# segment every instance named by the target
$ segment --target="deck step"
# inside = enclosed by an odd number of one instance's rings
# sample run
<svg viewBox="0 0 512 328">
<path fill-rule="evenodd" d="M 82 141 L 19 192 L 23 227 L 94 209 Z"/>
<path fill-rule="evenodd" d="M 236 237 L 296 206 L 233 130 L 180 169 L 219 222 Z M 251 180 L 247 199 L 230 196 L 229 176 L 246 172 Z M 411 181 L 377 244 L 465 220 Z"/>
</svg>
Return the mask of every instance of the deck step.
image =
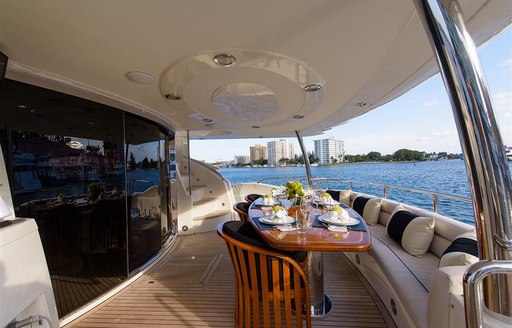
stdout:
<svg viewBox="0 0 512 328">
<path fill-rule="evenodd" d="M 191 195 L 193 203 L 194 202 L 198 201 L 204 198 L 206 194 L 207 190 L 207 186 L 203 185 L 194 185 L 190 188 L 187 188 L 187 192 L 191 190 Z"/>
<path fill-rule="evenodd" d="M 215 211 L 204 215 L 198 216 L 193 218 L 193 221 L 201 221 L 214 219 L 222 217 L 227 215 L 231 215 L 231 211 L 229 210 L 217 210 Z"/>
<path fill-rule="evenodd" d="M 204 198 L 197 201 L 194 201 L 193 204 L 194 208 L 196 206 L 199 206 L 210 203 L 213 203 L 218 199 L 214 198 Z"/>
</svg>

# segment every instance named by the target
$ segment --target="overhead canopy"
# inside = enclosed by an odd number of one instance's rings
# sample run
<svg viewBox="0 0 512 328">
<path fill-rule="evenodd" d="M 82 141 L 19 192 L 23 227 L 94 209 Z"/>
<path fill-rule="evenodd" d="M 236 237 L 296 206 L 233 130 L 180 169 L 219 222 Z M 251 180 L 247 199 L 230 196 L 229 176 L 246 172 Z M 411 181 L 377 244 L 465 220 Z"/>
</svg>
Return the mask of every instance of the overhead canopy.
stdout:
<svg viewBox="0 0 512 328">
<path fill-rule="evenodd" d="M 390 0 L 306 1 L 290 0 L 234 1 L 138 1 L 134 0 L 102 1 L 26 1 L 4 0 L 0 2 L 0 50 L 10 57 L 9 78 L 80 96 L 145 116 L 177 130 L 189 130 L 192 138 L 274 137 L 293 136 L 295 130 L 302 131 L 304 136 L 319 134 L 325 129 L 344 123 L 393 99 L 433 75 L 438 70 L 429 44 L 412 0 Z M 483 43 L 512 22 L 512 7 L 509 0 L 461 0 L 469 30 L 478 45 Z M 130 75 L 138 84 L 127 78 L 127 72 L 139 72 Z"/>
</svg>

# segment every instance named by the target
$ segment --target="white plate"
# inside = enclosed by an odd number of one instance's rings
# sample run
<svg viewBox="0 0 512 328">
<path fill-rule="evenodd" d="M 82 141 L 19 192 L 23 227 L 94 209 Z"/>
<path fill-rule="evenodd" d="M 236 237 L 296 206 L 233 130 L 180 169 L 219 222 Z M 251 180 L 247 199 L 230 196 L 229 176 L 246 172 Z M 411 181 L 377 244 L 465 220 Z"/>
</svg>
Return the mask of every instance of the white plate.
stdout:
<svg viewBox="0 0 512 328">
<path fill-rule="evenodd" d="M 277 221 L 272 218 L 269 216 L 264 216 L 259 218 L 260 222 L 267 224 L 274 225 L 284 225 L 293 223 L 295 221 L 293 217 L 289 216 L 287 216 L 285 220 L 283 220 Z"/>
<path fill-rule="evenodd" d="M 335 216 L 335 218 L 331 218 L 327 216 L 324 213 L 324 215 L 317 216 L 319 220 L 325 223 L 343 226 L 351 226 L 356 225 L 360 222 L 359 219 L 353 218 L 351 217 L 347 220 L 342 221 L 344 222 L 339 221 Z"/>
<path fill-rule="evenodd" d="M 265 204 L 262 202 L 258 203 L 255 203 L 254 206 L 257 207 L 272 207 L 276 205 L 281 205 L 281 203 L 280 202 L 276 202 L 271 204 Z"/>
</svg>

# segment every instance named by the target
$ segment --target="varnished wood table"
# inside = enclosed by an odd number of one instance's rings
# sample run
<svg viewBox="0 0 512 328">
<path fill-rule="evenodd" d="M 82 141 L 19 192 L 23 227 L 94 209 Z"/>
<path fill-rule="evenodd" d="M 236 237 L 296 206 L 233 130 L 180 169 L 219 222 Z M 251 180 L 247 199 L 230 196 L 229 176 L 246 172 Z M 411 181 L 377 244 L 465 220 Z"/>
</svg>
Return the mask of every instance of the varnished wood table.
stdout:
<svg viewBox="0 0 512 328">
<path fill-rule="evenodd" d="M 350 227 L 347 232 L 330 231 L 316 218 L 321 214 L 321 210 L 315 208 L 311 214 L 311 222 L 309 228 L 305 234 L 298 234 L 295 230 L 291 231 L 282 231 L 271 225 L 267 225 L 259 221 L 259 218 L 263 216 L 261 209 L 261 198 L 252 203 L 249 209 L 250 221 L 264 240 L 272 247 L 280 250 L 289 251 L 307 251 L 306 259 L 300 263 L 308 277 L 309 281 L 311 297 L 311 316 L 320 317 L 329 313 L 332 308 L 332 303 L 327 295 L 324 294 L 324 285 L 323 252 L 330 251 L 353 252 L 367 251 L 371 246 L 371 236 L 365 223 L 358 213 L 351 208 L 343 206 L 349 213 L 350 217 L 359 219 L 361 223 L 356 226 Z"/>
</svg>

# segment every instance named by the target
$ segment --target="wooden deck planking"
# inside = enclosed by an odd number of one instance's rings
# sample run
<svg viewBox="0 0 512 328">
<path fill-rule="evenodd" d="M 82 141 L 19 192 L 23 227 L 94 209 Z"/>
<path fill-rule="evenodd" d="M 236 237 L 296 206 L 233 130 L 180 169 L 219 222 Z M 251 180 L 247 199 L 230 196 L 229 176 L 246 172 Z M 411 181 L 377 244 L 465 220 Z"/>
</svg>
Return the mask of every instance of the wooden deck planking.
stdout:
<svg viewBox="0 0 512 328">
<path fill-rule="evenodd" d="M 173 251 L 154 267 L 123 291 L 85 315 L 66 326 L 66 328 L 77 327 L 111 328 L 128 327 L 234 327 L 234 276 L 231 262 L 224 243 L 214 232 L 179 237 L 178 244 Z M 313 320 L 313 327 L 393 327 L 387 313 L 381 313 L 382 305 L 373 290 L 365 288 L 366 282 L 341 253 L 324 253 L 326 292 L 334 303 L 334 310 L 325 318 Z"/>
</svg>

